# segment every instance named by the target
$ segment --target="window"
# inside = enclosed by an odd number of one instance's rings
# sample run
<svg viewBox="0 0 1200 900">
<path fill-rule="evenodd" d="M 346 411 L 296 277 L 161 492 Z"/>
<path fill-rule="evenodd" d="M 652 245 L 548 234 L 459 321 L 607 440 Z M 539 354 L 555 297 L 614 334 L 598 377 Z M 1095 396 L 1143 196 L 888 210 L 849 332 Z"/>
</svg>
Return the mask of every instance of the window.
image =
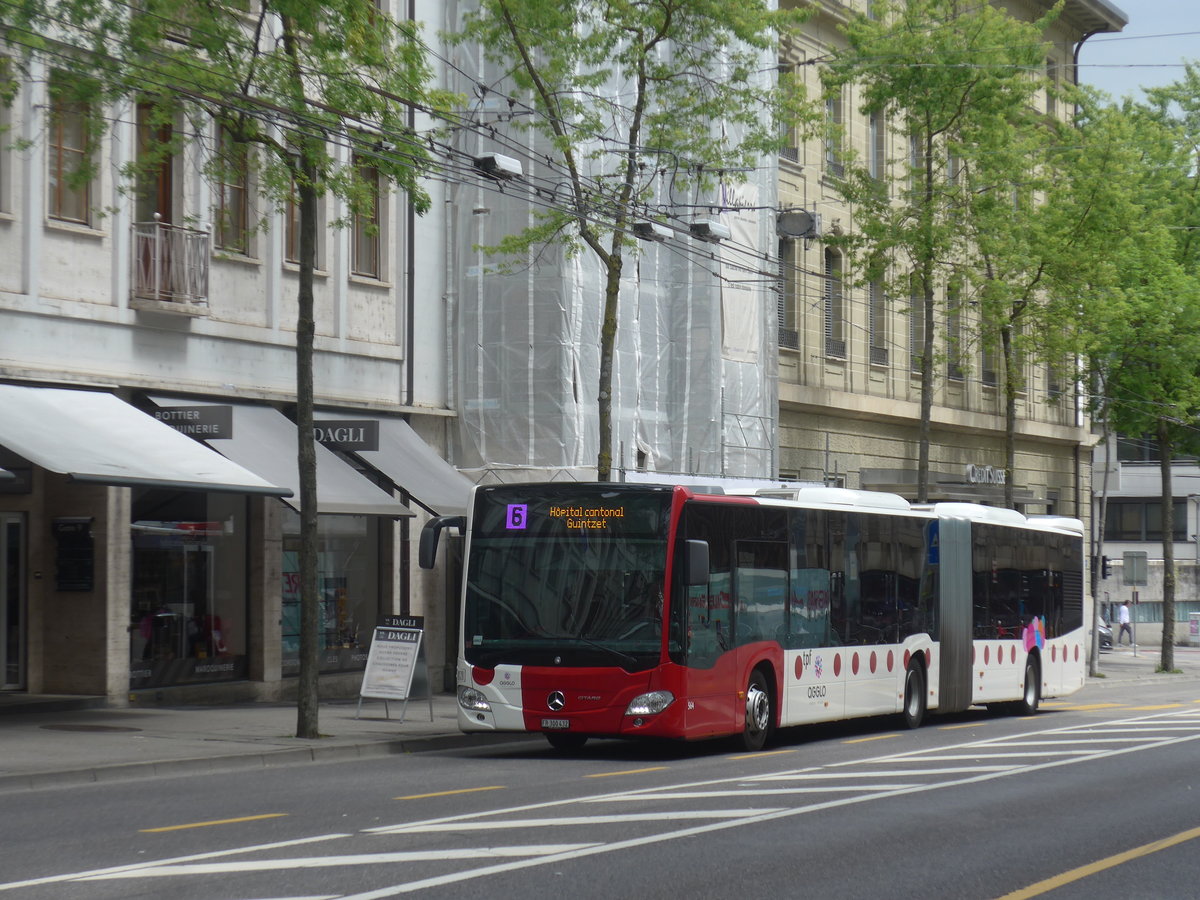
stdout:
<svg viewBox="0 0 1200 900">
<path fill-rule="evenodd" d="M 1108 500 L 1104 540 L 1123 541 L 1161 541 L 1163 537 L 1162 526 L 1162 506 L 1159 500 Z M 1173 500 L 1173 541 L 1186 541 L 1187 521 L 1185 499 Z"/>
<path fill-rule="evenodd" d="M 840 88 L 826 99 L 826 170 L 829 175 L 836 177 L 844 176 L 844 166 L 842 154 L 843 102 Z"/>
<path fill-rule="evenodd" d="M 217 136 L 218 172 L 217 183 L 215 240 L 216 246 L 222 249 L 245 255 L 249 253 L 249 225 L 248 204 L 249 156 L 246 144 L 235 141 L 229 131 L 219 126 Z"/>
<path fill-rule="evenodd" d="M 925 165 L 924 146 L 920 133 L 910 133 L 909 138 L 909 191 L 916 191 L 923 182 L 923 174 Z"/>
<path fill-rule="evenodd" d="M 981 380 L 984 385 L 994 387 L 998 384 L 997 369 L 997 355 L 995 349 L 991 346 L 985 346 L 981 352 Z"/>
<path fill-rule="evenodd" d="M 885 119 L 881 112 L 872 112 L 869 118 L 869 147 L 868 172 L 871 177 L 877 180 L 883 180 L 886 176 L 886 139 L 887 135 Z"/>
<path fill-rule="evenodd" d="M 962 363 L 962 334 L 961 289 L 957 284 L 951 284 L 947 290 L 947 379 L 954 381 L 962 381 L 964 377 Z"/>
<path fill-rule="evenodd" d="M 63 77 L 53 76 L 50 83 L 50 111 L 47 143 L 48 161 L 48 213 L 51 218 L 85 224 L 90 223 L 92 174 L 91 170 L 90 107 L 87 102 L 81 99 L 76 86 Z"/>
<path fill-rule="evenodd" d="M 824 287 L 825 351 L 827 357 L 845 359 L 847 354 L 845 335 L 845 318 L 843 286 L 842 257 L 836 250 L 828 248 L 824 252 Z"/>
<path fill-rule="evenodd" d="M 910 367 L 911 373 L 918 374 L 922 372 L 922 366 L 925 350 L 925 329 L 924 298 L 920 288 L 920 280 L 914 276 L 911 280 L 909 322 Z"/>
<path fill-rule="evenodd" d="M 793 162 L 799 162 L 799 150 L 797 143 L 795 129 L 790 124 L 781 122 L 779 126 L 780 146 L 779 154 L 781 159 Z M 781 81 L 794 79 L 796 72 L 796 66 L 791 62 L 785 59 L 780 59 L 777 68 Z"/>
<path fill-rule="evenodd" d="M 365 193 L 359 208 L 353 215 L 352 246 L 352 272 L 356 275 L 372 278 L 382 278 L 380 227 L 381 220 L 380 209 L 382 198 L 380 187 L 381 178 L 377 168 L 361 157 L 355 157 L 355 166 Z"/>
<path fill-rule="evenodd" d="M 295 265 L 300 264 L 300 203 L 298 191 L 293 180 L 291 191 L 283 210 L 284 222 L 283 252 L 285 261 Z M 319 270 L 323 269 L 324 240 L 325 234 L 324 220 L 325 206 L 322 197 L 318 194 L 317 203 L 316 241 L 314 269 Z"/>
<path fill-rule="evenodd" d="M 1057 117 L 1057 102 L 1058 82 L 1059 78 L 1058 71 L 1058 63 L 1053 59 L 1046 59 L 1046 114 L 1050 117 Z"/>
<path fill-rule="evenodd" d="M 1117 436 L 1117 459 L 1123 463 L 1148 464 L 1159 465 L 1160 461 L 1159 447 L 1156 439 L 1151 436 L 1131 437 L 1121 435 Z M 1176 464 L 1183 463 L 1191 464 L 1197 461 L 1198 457 L 1181 454 L 1174 454 L 1171 461 Z"/>
<path fill-rule="evenodd" d="M 795 263 L 796 241 L 782 237 L 779 241 L 780 290 L 777 312 L 778 316 L 779 346 L 798 350 L 798 334 L 796 328 L 796 314 L 798 285 L 797 276 L 797 267 Z"/>
<path fill-rule="evenodd" d="M 882 283 L 877 279 L 871 281 L 868 286 L 869 304 L 869 355 L 871 364 L 886 366 L 888 362 L 888 351 L 886 343 L 886 300 Z"/>
</svg>

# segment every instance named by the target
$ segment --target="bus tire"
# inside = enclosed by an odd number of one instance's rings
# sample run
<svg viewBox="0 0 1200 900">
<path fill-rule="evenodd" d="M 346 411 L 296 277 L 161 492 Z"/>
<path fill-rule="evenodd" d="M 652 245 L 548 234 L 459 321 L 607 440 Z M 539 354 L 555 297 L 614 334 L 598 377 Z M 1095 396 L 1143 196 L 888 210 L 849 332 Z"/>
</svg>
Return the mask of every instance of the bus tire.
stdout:
<svg viewBox="0 0 1200 900">
<path fill-rule="evenodd" d="M 926 691 L 924 671 L 920 665 L 913 664 L 907 669 L 904 685 L 904 702 L 902 714 L 904 724 L 911 729 L 916 729 L 922 724 L 926 711 Z"/>
<path fill-rule="evenodd" d="M 588 739 L 588 735 L 568 732 L 545 732 L 544 735 L 551 747 L 562 753 L 568 753 L 577 752 L 584 747 Z"/>
<path fill-rule="evenodd" d="M 1026 659 L 1022 698 L 1012 705 L 1013 712 L 1018 715 L 1033 715 L 1037 713 L 1040 701 L 1040 672 L 1038 663 L 1035 657 L 1031 655 Z"/>
<path fill-rule="evenodd" d="M 770 688 L 764 675 L 760 669 L 755 669 L 751 674 L 746 692 L 745 720 L 741 738 L 741 746 L 748 751 L 759 751 L 764 747 L 773 729 L 774 721 L 774 712 Z"/>
</svg>

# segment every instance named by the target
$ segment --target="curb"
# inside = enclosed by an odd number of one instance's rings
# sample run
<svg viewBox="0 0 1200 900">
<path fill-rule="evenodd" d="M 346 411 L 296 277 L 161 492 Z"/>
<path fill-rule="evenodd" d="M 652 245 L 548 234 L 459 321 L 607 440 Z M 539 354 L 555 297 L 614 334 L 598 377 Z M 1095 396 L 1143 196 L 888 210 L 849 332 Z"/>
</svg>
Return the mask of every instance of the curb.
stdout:
<svg viewBox="0 0 1200 900">
<path fill-rule="evenodd" d="M 382 741 L 324 746 L 316 745 L 251 753 L 115 764 L 78 769 L 5 775 L 0 775 L 0 794 L 26 790 L 38 790 L 62 787 L 66 788 L 143 779 L 150 777 L 177 777 L 285 767 L 310 763 L 341 762 L 381 758 L 389 756 L 528 741 L 539 736 L 525 733 L 501 734 L 475 733 L 471 734 L 447 734 Z"/>
</svg>

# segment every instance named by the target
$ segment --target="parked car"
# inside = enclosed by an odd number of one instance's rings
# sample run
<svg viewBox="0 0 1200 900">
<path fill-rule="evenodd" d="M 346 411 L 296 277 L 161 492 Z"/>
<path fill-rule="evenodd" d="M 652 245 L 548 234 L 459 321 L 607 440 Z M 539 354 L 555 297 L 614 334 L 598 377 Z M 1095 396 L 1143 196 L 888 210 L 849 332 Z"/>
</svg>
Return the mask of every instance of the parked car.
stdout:
<svg viewBox="0 0 1200 900">
<path fill-rule="evenodd" d="M 1098 618 L 1098 625 L 1097 629 L 1099 638 L 1099 645 L 1101 649 L 1113 649 L 1113 637 L 1111 628 L 1104 618 Z"/>
</svg>

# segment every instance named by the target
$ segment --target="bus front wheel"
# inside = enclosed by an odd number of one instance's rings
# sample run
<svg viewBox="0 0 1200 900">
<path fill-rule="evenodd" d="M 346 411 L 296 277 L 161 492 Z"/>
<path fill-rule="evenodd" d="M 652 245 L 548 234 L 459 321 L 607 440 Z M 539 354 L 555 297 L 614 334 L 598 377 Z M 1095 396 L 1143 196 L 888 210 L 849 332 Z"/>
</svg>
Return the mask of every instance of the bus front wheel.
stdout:
<svg viewBox="0 0 1200 900">
<path fill-rule="evenodd" d="M 765 677 L 757 668 L 751 675 L 746 692 L 745 720 L 741 740 L 742 746 L 749 751 L 758 751 L 764 747 L 772 729 L 774 719 L 770 689 Z"/>
<path fill-rule="evenodd" d="M 920 726 L 924 718 L 926 710 L 926 697 L 924 672 L 920 666 L 912 665 L 907 671 L 905 679 L 903 717 L 905 725 L 910 729 L 914 729 Z"/>
</svg>

